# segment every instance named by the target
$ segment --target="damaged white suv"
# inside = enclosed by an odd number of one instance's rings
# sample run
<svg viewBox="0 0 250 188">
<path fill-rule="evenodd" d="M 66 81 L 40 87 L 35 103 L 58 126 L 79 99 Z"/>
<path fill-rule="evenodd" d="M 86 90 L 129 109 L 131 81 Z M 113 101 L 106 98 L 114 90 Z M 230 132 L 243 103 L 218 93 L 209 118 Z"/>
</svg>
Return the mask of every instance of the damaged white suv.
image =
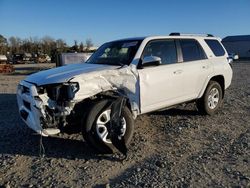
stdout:
<svg viewBox="0 0 250 188">
<path fill-rule="evenodd" d="M 204 36 L 198 35 L 183 35 L 175 33 L 168 36 L 158 36 L 126 39 L 105 43 L 84 63 L 70 65 L 39 72 L 29 76 L 18 85 L 17 98 L 20 114 L 24 122 L 31 128 L 38 133 L 46 136 L 71 130 L 82 132 L 84 139 L 91 145 L 100 151 L 105 152 L 115 145 L 113 137 L 122 138 L 126 144 L 131 140 L 134 128 L 134 120 L 138 115 L 166 108 L 182 103 L 193 101 L 197 103 L 198 110 L 206 114 L 214 114 L 222 104 L 225 90 L 231 84 L 232 70 L 228 62 L 228 55 L 218 38 L 208 35 Z"/>
</svg>

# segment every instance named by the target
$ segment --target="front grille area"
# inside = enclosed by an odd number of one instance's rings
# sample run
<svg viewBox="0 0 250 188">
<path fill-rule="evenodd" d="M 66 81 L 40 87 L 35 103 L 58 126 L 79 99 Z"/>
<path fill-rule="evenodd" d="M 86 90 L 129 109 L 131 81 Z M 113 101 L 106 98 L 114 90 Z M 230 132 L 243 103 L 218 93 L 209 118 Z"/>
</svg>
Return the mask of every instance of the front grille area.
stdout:
<svg viewBox="0 0 250 188">
<path fill-rule="evenodd" d="M 26 110 L 21 110 L 20 113 L 21 117 L 26 121 L 26 120 L 28 116 L 28 112 L 24 111 Z"/>
<path fill-rule="evenodd" d="M 30 91 L 28 87 L 24 86 L 22 86 L 22 93 L 29 93 Z"/>
</svg>

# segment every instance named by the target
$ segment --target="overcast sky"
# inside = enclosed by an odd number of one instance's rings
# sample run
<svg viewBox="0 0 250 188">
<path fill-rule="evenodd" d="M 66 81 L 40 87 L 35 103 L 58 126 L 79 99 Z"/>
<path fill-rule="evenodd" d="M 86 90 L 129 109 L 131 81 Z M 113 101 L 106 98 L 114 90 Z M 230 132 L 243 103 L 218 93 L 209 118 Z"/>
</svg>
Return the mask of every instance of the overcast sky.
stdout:
<svg viewBox="0 0 250 188">
<path fill-rule="evenodd" d="M 73 44 L 74 40 L 83 41 L 91 37 L 96 46 L 108 41 L 121 38 L 138 36 L 159 35 L 165 35 L 171 32 L 196 33 L 210 33 L 223 38 L 229 35 L 237 35 L 250 34 L 250 0 L 177 0 L 173 1 L 161 0 L 155 0 L 151 1 L 143 0 L 91 0 L 87 1 L 61 0 L 0 0 L 0 33 L 6 37 L 17 36 L 22 38 L 35 37 L 40 37 L 48 35 L 56 39 L 61 38 L 65 40 L 68 44 Z"/>
</svg>

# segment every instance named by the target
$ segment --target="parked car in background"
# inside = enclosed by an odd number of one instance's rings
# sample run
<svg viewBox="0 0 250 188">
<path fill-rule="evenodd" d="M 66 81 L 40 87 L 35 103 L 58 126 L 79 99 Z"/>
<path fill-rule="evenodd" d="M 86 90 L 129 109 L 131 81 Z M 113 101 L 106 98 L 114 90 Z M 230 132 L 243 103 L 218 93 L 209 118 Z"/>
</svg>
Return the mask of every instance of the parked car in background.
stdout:
<svg viewBox="0 0 250 188">
<path fill-rule="evenodd" d="M 23 58 L 23 54 L 13 54 L 12 57 L 12 63 L 15 64 L 20 64 L 24 63 Z"/>
<path fill-rule="evenodd" d="M 23 55 L 23 59 L 24 63 L 28 63 L 33 61 L 32 54 L 30 53 L 24 53 Z"/>
<path fill-rule="evenodd" d="M 0 63 L 7 63 L 8 60 L 6 55 L 0 55 Z"/>
<path fill-rule="evenodd" d="M 232 64 L 234 61 L 239 59 L 239 55 L 234 53 L 228 53 L 228 60 L 230 65 L 232 66 Z"/>
<path fill-rule="evenodd" d="M 31 63 L 33 61 L 32 54 L 30 53 L 20 53 L 18 54 L 14 54 L 13 53 L 11 62 L 14 64 L 20 64 Z"/>
<path fill-rule="evenodd" d="M 6 55 L 0 55 L 0 73 L 10 73 L 14 71 L 14 66 L 9 64 L 7 63 L 9 63 L 8 59 Z"/>
<path fill-rule="evenodd" d="M 49 57 L 47 54 L 39 54 L 36 60 L 37 63 L 50 63 L 51 61 L 50 55 Z"/>
</svg>

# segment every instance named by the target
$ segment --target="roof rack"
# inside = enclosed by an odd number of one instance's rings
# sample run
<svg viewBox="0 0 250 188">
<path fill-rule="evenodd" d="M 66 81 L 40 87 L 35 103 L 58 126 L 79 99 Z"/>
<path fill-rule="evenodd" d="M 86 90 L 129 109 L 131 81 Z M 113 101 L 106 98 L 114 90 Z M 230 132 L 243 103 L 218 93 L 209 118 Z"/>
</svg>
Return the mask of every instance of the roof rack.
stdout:
<svg viewBox="0 0 250 188">
<path fill-rule="evenodd" d="M 175 32 L 174 33 L 170 33 L 169 36 L 200 36 L 211 37 L 215 37 L 211 34 L 186 34 Z"/>
</svg>

